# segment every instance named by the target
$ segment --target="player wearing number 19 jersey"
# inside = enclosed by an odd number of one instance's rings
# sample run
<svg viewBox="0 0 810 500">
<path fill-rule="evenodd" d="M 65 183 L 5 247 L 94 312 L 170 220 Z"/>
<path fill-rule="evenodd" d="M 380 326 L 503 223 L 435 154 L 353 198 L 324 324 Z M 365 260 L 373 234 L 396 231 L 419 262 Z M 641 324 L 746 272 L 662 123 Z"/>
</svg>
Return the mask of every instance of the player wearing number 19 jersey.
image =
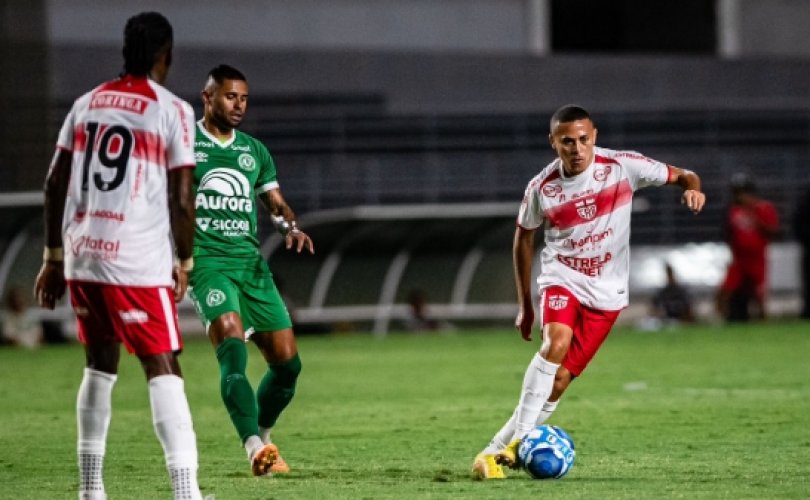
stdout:
<svg viewBox="0 0 810 500">
<path fill-rule="evenodd" d="M 103 84 L 76 100 L 59 134 L 57 148 L 73 152 L 73 167 L 64 214 L 63 231 L 66 240 L 65 275 L 67 280 L 143 287 L 172 287 L 173 245 L 170 235 L 169 208 L 166 199 L 169 171 L 180 168 L 194 168 L 194 159 L 191 141 L 194 124 L 192 107 L 149 78 L 126 75 L 120 78 Z"/>
<path fill-rule="evenodd" d="M 139 358 L 148 382 L 154 428 L 162 445 L 176 499 L 199 499 L 196 441 L 177 356 L 183 346 L 177 326 L 175 301 L 183 297 L 192 263 L 193 221 L 192 175 L 193 169 L 193 112 L 190 106 L 163 87 L 171 63 L 173 37 L 171 24 L 159 13 L 149 12 L 130 17 L 124 31 L 124 72 L 121 77 L 98 86 L 76 100 L 59 133 L 56 155 L 46 178 L 45 199 L 45 259 L 35 285 L 41 306 L 53 308 L 68 283 L 80 339 L 86 350 L 86 367 L 77 398 L 79 482 L 79 499 L 106 499 L 102 472 L 111 413 L 111 394 L 117 375 L 121 343 Z M 174 251 L 183 264 L 174 269 Z"/>
<path fill-rule="evenodd" d="M 528 184 L 518 216 L 513 246 L 513 254 L 519 309 L 515 324 L 524 339 L 530 340 L 534 317 L 531 293 L 531 269 L 534 252 L 534 233 L 541 228 L 545 244 L 541 257 L 541 270 L 538 277 L 543 344 L 525 372 L 520 399 L 512 416 L 474 461 L 473 472 L 478 479 L 504 478 L 501 465 L 517 466 L 516 452 L 519 440 L 535 426 L 543 423 L 555 409 L 559 399 L 574 377 L 581 374 L 607 336 L 621 310 L 628 302 L 630 216 L 633 193 L 643 187 L 677 183 L 683 190 L 683 201 L 695 214 L 702 209 L 706 197 L 700 191 L 700 178 L 692 172 L 658 162 L 633 152 L 615 151 L 594 146 L 597 132 L 586 110 L 576 106 L 565 106 L 552 115 L 550 142 L 558 157 Z"/>
</svg>

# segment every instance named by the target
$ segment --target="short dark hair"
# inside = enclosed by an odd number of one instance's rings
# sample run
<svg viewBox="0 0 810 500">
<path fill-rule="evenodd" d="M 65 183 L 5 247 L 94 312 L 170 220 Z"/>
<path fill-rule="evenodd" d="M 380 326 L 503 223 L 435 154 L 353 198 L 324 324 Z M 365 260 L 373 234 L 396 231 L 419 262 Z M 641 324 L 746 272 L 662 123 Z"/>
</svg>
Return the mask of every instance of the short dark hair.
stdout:
<svg viewBox="0 0 810 500">
<path fill-rule="evenodd" d="M 168 20 L 161 14 L 157 12 L 143 12 L 130 18 L 125 25 L 123 50 L 124 64 L 124 73 L 136 76 L 146 76 L 155 64 L 156 57 L 161 51 L 171 47 L 173 40 L 173 29 Z"/>
<path fill-rule="evenodd" d="M 223 84 L 224 80 L 238 80 L 247 82 L 247 80 L 243 73 L 237 69 L 227 64 L 220 64 L 210 70 L 208 77 L 213 80 L 219 85 Z"/>
<path fill-rule="evenodd" d="M 750 193 L 752 194 L 756 192 L 756 187 L 753 178 L 746 172 L 737 172 L 732 175 L 730 183 L 732 190 L 737 193 Z"/>
<path fill-rule="evenodd" d="M 550 128 L 553 129 L 555 123 L 566 123 L 578 120 L 587 119 L 593 121 L 588 111 L 577 105 L 569 104 L 561 107 L 555 111 L 550 120 Z"/>
</svg>

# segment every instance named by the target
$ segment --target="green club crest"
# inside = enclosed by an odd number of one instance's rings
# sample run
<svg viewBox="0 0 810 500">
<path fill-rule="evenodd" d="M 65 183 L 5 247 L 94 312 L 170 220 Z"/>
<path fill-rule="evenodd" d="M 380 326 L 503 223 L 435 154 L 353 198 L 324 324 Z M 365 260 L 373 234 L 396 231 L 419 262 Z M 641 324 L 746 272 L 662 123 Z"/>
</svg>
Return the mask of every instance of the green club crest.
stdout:
<svg viewBox="0 0 810 500">
<path fill-rule="evenodd" d="M 220 305 L 225 301 L 226 297 L 223 291 L 216 289 L 211 289 L 207 295 L 206 302 L 209 307 L 214 307 Z"/>
<path fill-rule="evenodd" d="M 247 153 L 242 153 L 238 158 L 238 163 L 239 167 L 246 171 L 254 171 L 256 163 L 254 157 Z"/>
</svg>

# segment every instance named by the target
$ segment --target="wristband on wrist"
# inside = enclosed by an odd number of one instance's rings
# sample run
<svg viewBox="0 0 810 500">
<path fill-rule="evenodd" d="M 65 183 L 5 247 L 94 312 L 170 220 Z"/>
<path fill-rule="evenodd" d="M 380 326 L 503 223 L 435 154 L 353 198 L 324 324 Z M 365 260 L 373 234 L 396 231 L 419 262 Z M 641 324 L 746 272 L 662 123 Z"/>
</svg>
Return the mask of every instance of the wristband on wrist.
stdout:
<svg viewBox="0 0 810 500">
<path fill-rule="evenodd" d="M 52 262 L 63 262 L 63 247 L 45 247 L 43 254 L 43 261 Z"/>
</svg>

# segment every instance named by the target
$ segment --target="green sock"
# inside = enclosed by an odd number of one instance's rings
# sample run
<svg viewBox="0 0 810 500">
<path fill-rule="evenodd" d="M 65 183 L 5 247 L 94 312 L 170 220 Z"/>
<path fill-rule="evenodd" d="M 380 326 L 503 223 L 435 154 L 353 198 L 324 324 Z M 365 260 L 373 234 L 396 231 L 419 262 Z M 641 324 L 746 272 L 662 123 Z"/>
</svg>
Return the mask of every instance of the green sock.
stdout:
<svg viewBox="0 0 810 500">
<path fill-rule="evenodd" d="M 259 426 L 266 428 L 273 427 L 279 416 L 289 403 L 295 394 L 296 381 L 302 367 L 300 358 L 297 353 L 292 359 L 280 364 L 268 365 L 268 370 L 261 381 L 257 391 L 257 399 L 259 406 L 258 420 Z"/>
<path fill-rule="evenodd" d="M 240 339 L 234 338 L 227 338 L 216 348 L 216 355 L 220 366 L 221 388 L 221 396 L 232 421 L 243 443 L 249 436 L 258 435 L 258 423 L 257 418 L 258 412 L 256 399 L 251 386 L 245 375 L 247 363 L 247 349 L 244 342 Z"/>
</svg>

